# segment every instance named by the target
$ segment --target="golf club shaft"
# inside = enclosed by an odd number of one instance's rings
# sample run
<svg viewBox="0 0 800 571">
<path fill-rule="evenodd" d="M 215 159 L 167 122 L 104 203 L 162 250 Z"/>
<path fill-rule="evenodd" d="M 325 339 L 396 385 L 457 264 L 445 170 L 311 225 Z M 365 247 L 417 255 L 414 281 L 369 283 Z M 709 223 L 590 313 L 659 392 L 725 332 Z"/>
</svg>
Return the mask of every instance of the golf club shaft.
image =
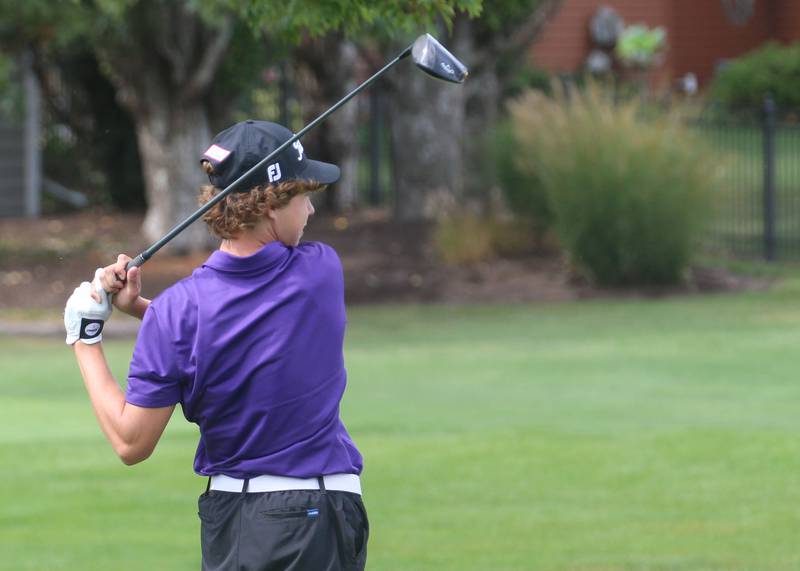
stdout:
<svg viewBox="0 0 800 571">
<path fill-rule="evenodd" d="M 157 242 L 138 255 L 128 263 L 126 269 L 141 266 L 159 250 L 215 205 L 236 189 L 253 173 L 268 163 L 327 117 L 338 109 L 401 60 L 411 54 L 411 45 L 401 53 L 369 78 L 362 83 L 267 156 L 238 178 L 187 218 L 176 226 Z"/>
</svg>

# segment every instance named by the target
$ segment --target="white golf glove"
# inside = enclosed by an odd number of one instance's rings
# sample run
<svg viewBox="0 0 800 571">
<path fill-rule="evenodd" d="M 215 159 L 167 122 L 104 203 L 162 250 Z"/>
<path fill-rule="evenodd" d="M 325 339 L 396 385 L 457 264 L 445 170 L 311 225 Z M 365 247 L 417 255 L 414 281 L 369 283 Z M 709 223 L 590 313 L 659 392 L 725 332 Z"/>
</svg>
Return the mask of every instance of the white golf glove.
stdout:
<svg viewBox="0 0 800 571">
<path fill-rule="evenodd" d="M 64 314 L 64 320 L 66 331 L 66 343 L 72 345 L 79 340 L 86 344 L 93 344 L 101 341 L 104 323 L 109 319 L 112 313 L 112 308 L 109 297 L 100 284 L 98 273 L 102 273 L 102 269 L 97 269 L 93 283 L 83 282 L 74 291 L 67 301 Z M 96 302 L 90 295 L 92 288 L 101 296 L 101 303 Z"/>
</svg>

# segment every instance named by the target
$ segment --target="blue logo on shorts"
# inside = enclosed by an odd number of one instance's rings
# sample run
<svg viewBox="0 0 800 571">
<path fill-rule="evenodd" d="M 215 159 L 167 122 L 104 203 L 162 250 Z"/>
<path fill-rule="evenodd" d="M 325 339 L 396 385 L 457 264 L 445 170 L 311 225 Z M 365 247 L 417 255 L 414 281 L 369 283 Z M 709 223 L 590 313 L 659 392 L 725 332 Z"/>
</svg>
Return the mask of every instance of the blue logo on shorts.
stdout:
<svg viewBox="0 0 800 571">
<path fill-rule="evenodd" d="M 319 516 L 319 509 L 314 508 L 316 509 L 308 509 L 307 512 L 307 517 L 310 518 L 315 518 Z"/>
</svg>

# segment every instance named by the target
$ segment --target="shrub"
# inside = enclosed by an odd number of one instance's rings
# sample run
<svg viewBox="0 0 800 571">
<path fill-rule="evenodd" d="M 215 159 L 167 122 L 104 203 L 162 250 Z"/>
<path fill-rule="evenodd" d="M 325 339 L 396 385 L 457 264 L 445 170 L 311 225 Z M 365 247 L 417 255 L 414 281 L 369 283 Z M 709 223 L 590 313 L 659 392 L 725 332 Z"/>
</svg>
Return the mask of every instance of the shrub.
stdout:
<svg viewBox="0 0 800 571">
<path fill-rule="evenodd" d="M 774 43 L 770 43 L 761 48 L 730 62 L 719 71 L 711 86 L 711 97 L 731 111 L 749 110 L 754 111 L 760 110 L 767 95 L 772 95 L 779 108 L 800 109 L 800 43 L 784 46 Z"/>
<path fill-rule="evenodd" d="M 550 73 L 543 69 L 528 65 L 518 66 L 518 62 L 514 60 L 508 60 L 498 63 L 501 74 L 510 76 L 508 80 L 503 84 L 504 90 L 503 97 L 506 98 L 519 96 L 523 91 L 529 89 L 537 89 L 545 92 L 549 92 L 553 79 Z M 514 61 L 514 64 L 509 63 Z"/>
<path fill-rule="evenodd" d="M 490 222 L 492 251 L 500 257 L 507 258 L 517 258 L 546 251 L 557 251 L 547 241 L 548 236 L 542 234 L 534 229 L 524 220 L 517 218 L 496 218 Z"/>
<path fill-rule="evenodd" d="M 479 214 L 465 207 L 460 207 L 439 218 L 433 234 L 433 243 L 442 261 L 449 266 L 470 265 L 490 260 L 497 257 L 516 258 L 529 255 L 541 250 L 544 246 L 540 237 L 535 235 L 529 224 L 518 219 L 494 216 L 490 214 Z"/>
<path fill-rule="evenodd" d="M 537 172 L 530 169 L 526 169 L 524 165 L 525 156 L 519 150 L 514 134 L 511 123 L 507 122 L 500 125 L 495 133 L 492 151 L 497 181 L 515 217 L 527 220 L 536 237 L 540 237 L 552 227 L 553 215 L 545 190 Z"/>
<path fill-rule="evenodd" d="M 494 256 L 493 239 L 492 235 L 493 231 L 492 224 L 472 213 L 465 210 L 451 213 L 439 219 L 435 228 L 434 241 L 436 248 L 446 265 L 458 265 L 471 264 L 487 260 Z"/>
<path fill-rule="evenodd" d="M 715 163 L 699 142 L 686 131 L 684 118 L 674 112 L 644 119 L 638 101 L 615 104 L 596 87 L 590 86 L 584 92 L 573 91 L 568 98 L 557 91 L 552 99 L 532 91 L 510 105 L 515 139 L 526 160 L 523 166 L 541 181 L 554 216 L 554 225 L 560 241 L 578 267 L 585 269 L 599 283 L 605 285 L 645 285 L 670 284 L 678 281 L 689 261 L 694 241 L 708 216 L 709 197 L 716 182 Z"/>
<path fill-rule="evenodd" d="M 11 58 L 7 55 L 0 53 L 0 119 L 21 119 L 24 111 L 24 95 L 21 89 L 19 80 L 15 75 L 15 67 Z"/>
</svg>

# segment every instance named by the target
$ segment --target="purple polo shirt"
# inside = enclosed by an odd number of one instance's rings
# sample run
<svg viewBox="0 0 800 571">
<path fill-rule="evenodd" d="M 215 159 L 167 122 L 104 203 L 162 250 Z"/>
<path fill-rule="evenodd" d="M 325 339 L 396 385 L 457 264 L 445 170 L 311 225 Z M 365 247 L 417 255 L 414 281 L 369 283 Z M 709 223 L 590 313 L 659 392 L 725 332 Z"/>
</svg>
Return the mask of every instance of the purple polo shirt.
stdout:
<svg viewBox="0 0 800 571">
<path fill-rule="evenodd" d="M 240 257 L 216 250 L 200 268 L 159 295 L 146 311 L 135 346 L 129 372 L 126 401 L 140 407 L 163 407 L 181 403 L 186 419 L 199 425 L 201 434 L 193 469 L 200 475 L 224 474 L 238 479 L 268 474 L 305 478 L 334 473 L 361 473 L 362 459 L 339 417 L 339 406 L 346 384 L 343 350 L 345 323 L 343 272 L 336 252 L 327 245 L 310 241 L 291 248 L 278 241 L 267 244 L 252 256 Z"/>
</svg>

